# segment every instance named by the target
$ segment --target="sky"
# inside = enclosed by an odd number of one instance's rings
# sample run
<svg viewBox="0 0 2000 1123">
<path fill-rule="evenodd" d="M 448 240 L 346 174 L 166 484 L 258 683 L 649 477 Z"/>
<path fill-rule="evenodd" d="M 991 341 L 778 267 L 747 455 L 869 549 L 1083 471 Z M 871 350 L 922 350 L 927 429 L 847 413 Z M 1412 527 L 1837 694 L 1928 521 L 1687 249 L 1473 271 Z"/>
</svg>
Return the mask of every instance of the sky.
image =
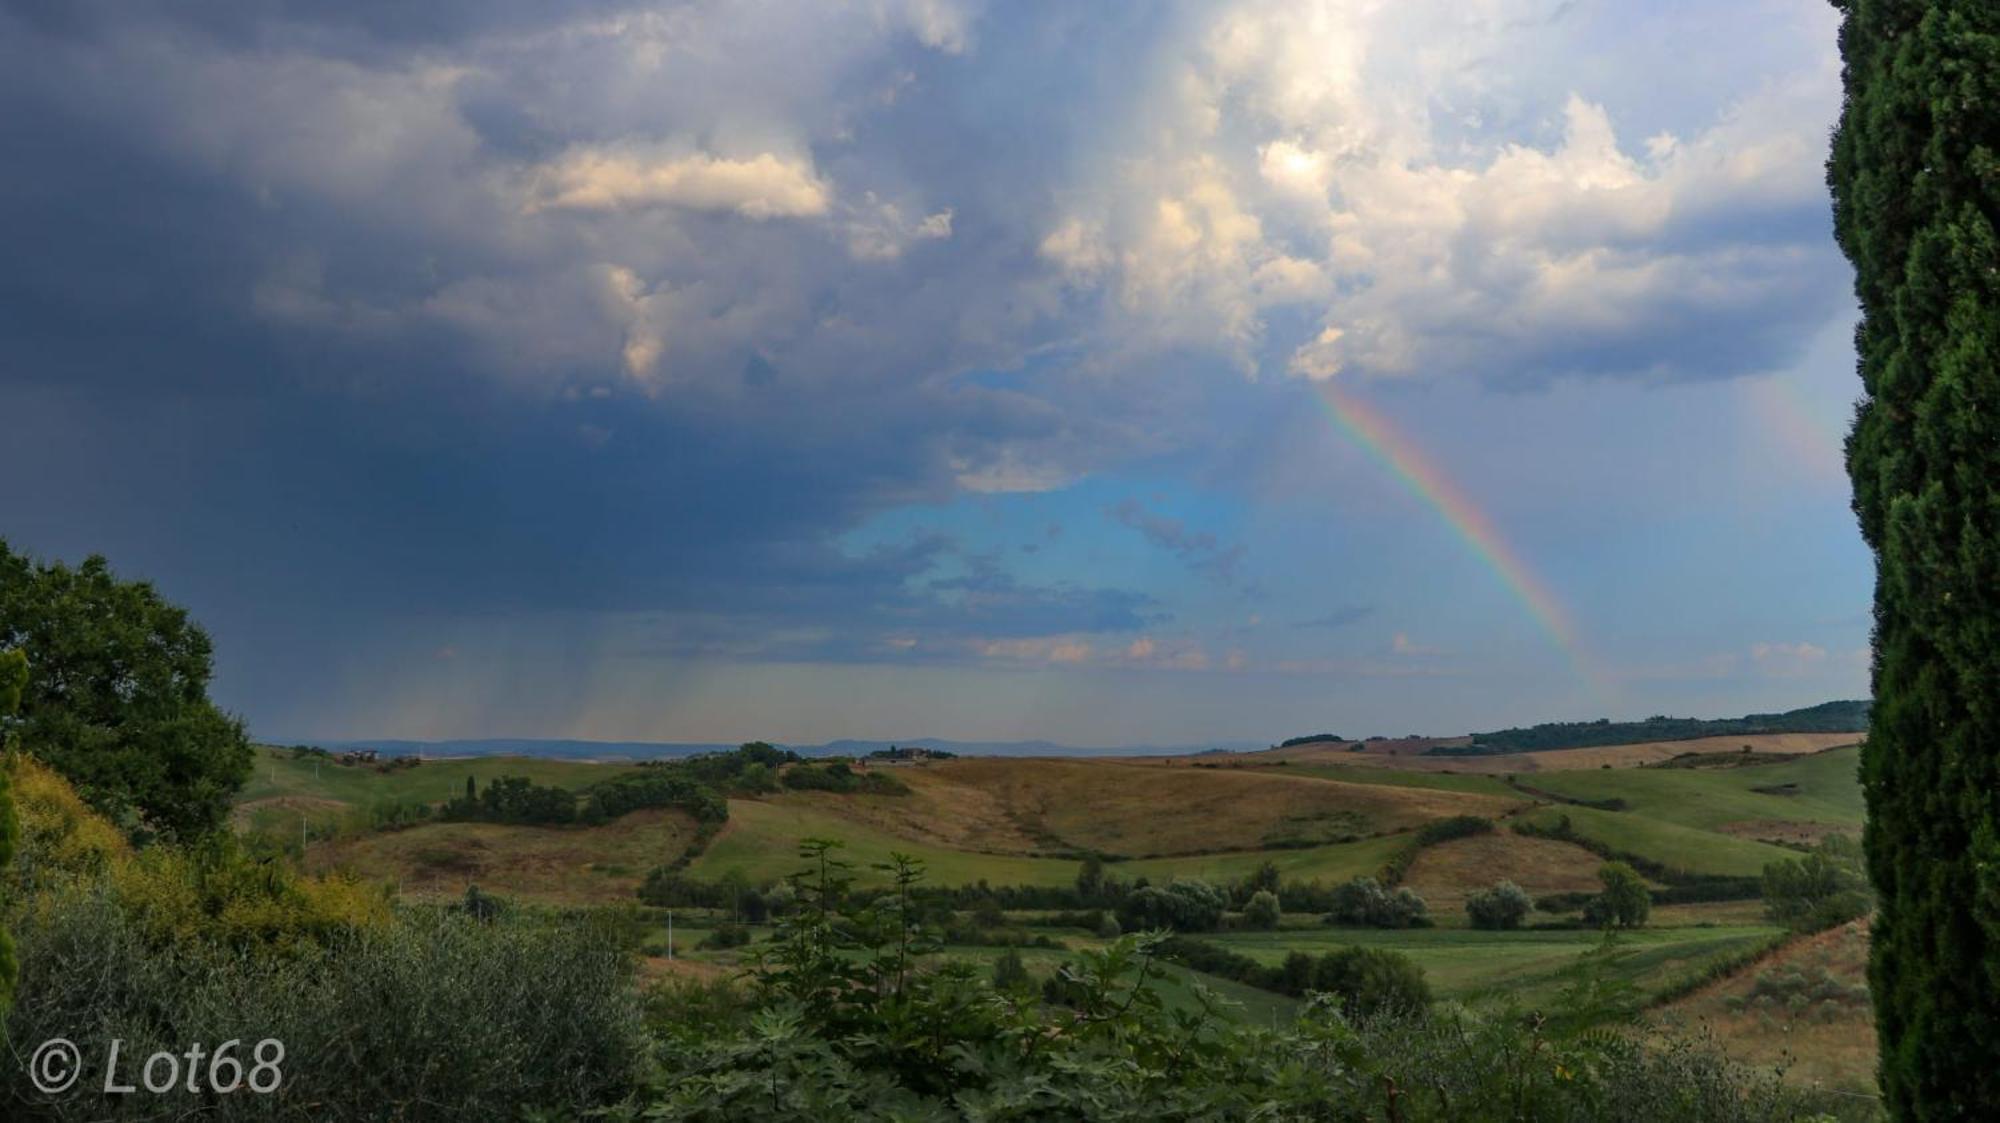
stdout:
<svg viewBox="0 0 2000 1123">
<path fill-rule="evenodd" d="M 0 538 L 43 559 L 102 555 L 191 609 L 217 643 L 214 696 L 263 738 L 516 737 L 705 741 L 944 737 L 1099 745 L 1458 732 L 1546 720 L 1736 715 L 1866 695 L 1870 559 L 1851 517 L 1839 449 L 1855 396 L 1851 272 L 1832 241 L 1822 161 L 1840 99 L 1835 10 L 1820 0 L 1259 0 L 1131 5 L 921 0 L 714 3 L 0 0 Z"/>
</svg>

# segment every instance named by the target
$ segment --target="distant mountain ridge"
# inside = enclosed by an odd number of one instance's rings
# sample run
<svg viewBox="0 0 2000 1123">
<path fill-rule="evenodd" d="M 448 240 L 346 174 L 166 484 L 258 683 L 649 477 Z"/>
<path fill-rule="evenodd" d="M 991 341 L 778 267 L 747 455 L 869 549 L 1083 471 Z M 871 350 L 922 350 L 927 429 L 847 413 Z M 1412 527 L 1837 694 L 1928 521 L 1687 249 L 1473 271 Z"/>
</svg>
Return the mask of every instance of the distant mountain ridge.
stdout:
<svg viewBox="0 0 2000 1123">
<path fill-rule="evenodd" d="M 559 739 L 495 738 L 438 740 L 380 739 L 329 740 L 306 738 L 302 739 L 260 739 L 273 744 L 303 744 L 335 751 L 370 749 L 389 755 L 464 756 L 514 755 L 568 759 L 660 759 L 734 750 L 737 743 L 618 742 Z M 1077 747 L 1043 740 L 992 742 L 922 737 L 891 740 L 842 739 L 814 745 L 772 743 L 809 757 L 832 756 L 859 756 L 896 746 L 948 751 L 960 756 L 1029 757 L 1178 755 L 1217 751 L 1248 751 L 1265 748 L 1264 742 L 1238 741 L 1172 746 L 1144 745 Z"/>
<path fill-rule="evenodd" d="M 1740 718 L 1701 719 L 1658 716 L 1637 722 L 1557 722 L 1469 735 L 1471 744 L 1430 750 L 1441 755 L 1473 755 L 1695 739 L 1703 737 L 1801 732 L 1866 732 L 1871 703 L 1865 700 L 1840 700 L 1780 713 L 1750 714 Z M 304 739 L 263 739 L 266 743 L 310 745 L 331 750 L 371 749 L 390 755 L 463 756 L 514 755 L 569 759 L 660 759 L 734 750 L 736 743 L 601 741 L 566 739 L 496 738 L 438 740 L 382 739 Z M 808 757 L 859 756 L 897 746 L 944 750 L 960 756 L 1015 757 L 1087 757 L 1173 755 L 1259 751 L 1271 747 L 1267 742 L 1242 740 L 1169 745 L 1074 746 L 1043 740 L 1003 741 L 963 741 L 944 738 L 920 737 L 903 739 L 840 739 L 818 744 L 777 744 Z M 1287 746 L 1333 739 L 1335 735 L 1322 733 L 1292 738 Z"/>
</svg>

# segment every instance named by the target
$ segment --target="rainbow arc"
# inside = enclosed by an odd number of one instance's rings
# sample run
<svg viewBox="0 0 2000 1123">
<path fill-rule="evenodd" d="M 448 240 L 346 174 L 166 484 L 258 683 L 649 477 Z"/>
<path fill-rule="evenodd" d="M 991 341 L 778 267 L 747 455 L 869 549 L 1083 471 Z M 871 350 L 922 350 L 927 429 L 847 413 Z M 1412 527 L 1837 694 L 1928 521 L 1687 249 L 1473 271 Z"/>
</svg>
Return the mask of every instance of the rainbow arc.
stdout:
<svg viewBox="0 0 2000 1123">
<path fill-rule="evenodd" d="M 1604 685 L 1592 669 L 1571 616 L 1545 582 L 1539 579 L 1484 513 L 1420 448 L 1378 411 L 1328 381 L 1316 384 L 1312 390 L 1339 429 L 1417 498 L 1436 512 L 1469 550 L 1494 573 L 1581 674 L 1601 691 Z"/>
</svg>

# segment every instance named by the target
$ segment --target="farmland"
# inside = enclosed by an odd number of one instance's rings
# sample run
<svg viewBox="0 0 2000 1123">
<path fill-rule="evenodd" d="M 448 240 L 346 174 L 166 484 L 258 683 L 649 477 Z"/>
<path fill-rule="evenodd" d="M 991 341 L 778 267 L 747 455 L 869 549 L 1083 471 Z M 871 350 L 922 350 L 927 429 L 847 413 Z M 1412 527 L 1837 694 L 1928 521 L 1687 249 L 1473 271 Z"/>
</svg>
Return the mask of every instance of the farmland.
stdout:
<svg viewBox="0 0 2000 1123">
<path fill-rule="evenodd" d="M 919 860 L 927 884 L 1070 892 L 1086 854 L 1100 854 L 1106 875 L 1126 884 L 1193 878 L 1216 885 L 1239 884 L 1267 866 L 1283 885 L 1330 887 L 1398 865 L 1403 884 L 1428 903 L 1430 926 L 1399 930 L 1327 926 L 1314 911 L 1289 911 L 1272 932 L 1228 927 L 1206 939 L 1259 965 L 1361 945 L 1408 955 L 1441 999 L 1529 1006 L 1554 1000 L 1602 938 L 1569 913 L 1534 911 L 1521 931 L 1478 931 L 1467 925 L 1466 898 L 1504 878 L 1538 899 L 1583 898 L 1596 890 L 1605 853 L 1639 861 L 1657 892 L 1688 878 L 1755 878 L 1767 863 L 1796 857 L 1799 842 L 1860 829 L 1861 807 L 1852 745 L 1813 748 L 1815 734 L 1783 734 L 1743 755 L 1743 743 L 1615 746 L 1621 763 L 1584 768 L 1441 769 L 1438 758 L 1307 747 L 1215 758 L 963 759 L 860 769 L 893 777 L 883 789 L 732 792 L 726 820 L 705 832 L 680 809 L 642 810 L 589 826 L 425 821 L 379 830 L 366 813 L 380 804 L 437 803 L 510 774 L 578 792 L 636 769 L 632 764 L 505 758 L 437 760 L 389 771 L 263 751 L 236 818 L 245 832 L 308 832 L 307 864 L 387 883 L 408 899 L 455 899 L 470 886 L 530 905 L 632 907 L 649 871 L 667 867 L 696 882 L 769 887 L 797 871 L 801 843 L 832 838 L 860 885 L 881 884 L 895 855 Z M 1642 997 L 1761 951 L 1783 935 L 1753 899 L 1658 905 L 1649 925 L 1621 935 L 1599 966 Z M 1190 1007 L 1197 982 L 1234 1004 L 1248 1021 L 1284 1019 L 1297 1000 L 1178 966 L 1166 969 L 1163 1000 Z M 1092 929 L 1053 927 L 1050 913 L 1009 912 L 1015 942 L 1043 934 L 1020 954 L 1030 974 L 1049 975 L 1066 956 L 1106 943 Z M 1816 1050 L 1811 1079 L 1851 1085 L 1866 1077 L 1868 1050 L 1841 1044 L 1840 1020 L 1829 1014 L 1791 1038 Z M 676 970 L 741 970 L 745 952 L 695 946 L 728 912 L 683 908 Z M 1674 1017 L 1707 1019 L 1747 1038 L 1757 1018 L 1722 1006 L 1727 986 L 1751 987 L 1746 973 L 1674 1002 Z M 1420 846 L 1418 827 L 1467 815 L 1492 825 L 1468 836 Z M 991 963 L 1005 948 L 973 942 L 944 953 Z M 648 943 L 664 955 L 663 934 Z"/>
</svg>

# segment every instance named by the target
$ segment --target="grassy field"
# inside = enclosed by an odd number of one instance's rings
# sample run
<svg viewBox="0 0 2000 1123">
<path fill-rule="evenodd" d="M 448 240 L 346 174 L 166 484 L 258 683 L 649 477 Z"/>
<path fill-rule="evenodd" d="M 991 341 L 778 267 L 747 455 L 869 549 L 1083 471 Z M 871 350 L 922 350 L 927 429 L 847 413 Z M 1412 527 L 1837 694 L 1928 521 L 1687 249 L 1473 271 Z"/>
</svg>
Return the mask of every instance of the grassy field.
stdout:
<svg viewBox="0 0 2000 1123">
<path fill-rule="evenodd" d="M 1497 776 L 1459 772 L 1417 771 L 1358 764 L 1328 763 L 1301 763 L 1267 767 L 1291 774 L 1313 776 L 1350 783 L 1396 786 L 1496 796 L 1516 801 L 1521 797 Z"/>
<path fill-rule="evenodd" d="M 799 841 L 813 836 L 840 839 L 865 880 L 895 851 L 921 858 L 935 884 L 1066 884 L 1075 877 L 1077 848 L 1150 856 L 1110 864 L 1125 879 L 1194 876 L 1222 882 L 1242 877 L 1268 859 L 1286 880 L 1337 882 L 1376 871 L 1407 839 L 1400 831 L 1453 814 L 1482 814 L 1550 824 L 1565 813 L 1581 835 L 1691 873 L 1749 875 L 1793 853 L 1757 839 L 1786 836 L 1782 828 L 1851 829 L 1861 813 L 1852 748 L 1775 764 L 1729 769 L 1622 769 L 1535 774 L 1532 786 L 1573 799 L 1624 799 L 1630 809 L 1614 812 L 1568 805 L 1534 806 L 1495 777 L 1302 762 L 1283 767 L 1240 769 L 1110 760 L 963 760 L 895 771 L 913 790 L 905 796 L 796 792 L 731 803 L 731 821 L 691 868 L 698 877 L 737 871 L 758 882 L 791 873 Z M 416 768 L 386 773 L 265 750 L 236 810 L 239 825 L 285 833 L 305 822 L 323 834 L 380 800 L 441 802 L 462 791 L 468 776 L 483 785 L 502 775 L 524 775 L 539 782 L 579 788 L 634 766 L 513 757 L 429 761 Z M 567 869 L 639 870 L 670 859 L 681 841 L 657 826 L 650 834 L 616 825 L 592 829 L 517 829 L 503 838 L 436 823 L 375 840 L 337 839 L 322 856 L 394 882 L 429 883 L 428 870 L 464 869 L 485 877 L 517 877 L 524 891 L 562 882 L 507 869 L 500 853 L 561 854 Z M 1505 877 L 1536 893 L 1588 889 L 1596 860 L 1575 847 L 1524 839 L 1488 839 L 1454 844 L 1421 857 L 1409 880 L 1442 913 L 1455 913 L 1466 892 Z"/>
<path fill-rule="evenodd" d="M 524 776 L 538 783 L 579 788 L 636 766 L 620 763 L 598 763 L 511 756 L 427 760 L 417 767 L 386 772 L 364 765 L 345 766 L 320 758 L 295 759 L 289 750 L 259 746 L 252 776 L 237 798 L 236 819 L 240 826 L 297 832 L 301 816 L 318 827 L 336 822 L 344 815 L 383 800 L 441 802 L 462 793 L 468 776 L 482 787 L 499 776 Z"/>
<path fill-rule="evenodd" d="M 1004 823 L 1012 830 L 983 829 L 983 849 L 1009 849 L 1025 838 L 1031 849 L 1096 852 L 1143 858 L 1336 842 L 1413 828 L 1433 819 L 1462 814 L 1501 815 L 1525 802 L 1515 793 L 1349 782 L 1312 775 L 1284 775 L 1273 769 L 1195 768 L 1116 760 L 1031 760 L 974 758 L 899 772 L 924 797 L 950 807 L 956 822 L 971 825 Z"/>
<path fill-rule="evenodd" d="M 647 871 L 680 855 L 695 835 L 694 822 L 682 812 L 644 809 L 597 828 L 575 829 L 484 823 L 433 823 L 387 832 L 342 837 L 310 848 L 308 866 L 316 871 L 344 869 L 394 883 L 401 895 L 415 899 L 457 898 L 472 884 L 489 893 L 561 905 L 629 904 Z"/>
<path fill-rule="evenodd" d="M 1422 850 L 1409 869 L 1403 882 L 1423 896 L 1438 924 L 1464 925 L 1464 899 L 1472 892 L 1502 880 L 1510 880 L 1536 897 L 1556 893 L 1598 890 L 1600 884 L 1597 873 L 1604 860 L 1584 848 L 1569 843 L 1526 837 L 1505 830 L 1451 841 Z"/>
<path fill-rule="evenodd" d="M 1601 934 L 1591 930 L 1528 930 L 1497 932 L 1442 928 L 1403 930 L 1311 928 L 1261 932 L 1224 933 L 1213 940 L 1262 962 L 1277 963 L 1293 950 L 1316 954 L 1347 946 L 1385 947 L 1407 954 L 1422 967 L 1439 997 L 1472 1001 L 1499 998 L 1531 1005 L 1554 997 L 1577 958 L 1600 944 Z M 1779 930 L 1763 925 L 1639 929 L 1618 935 L 1615 973 L 1645 990 L 1656 988 L 1690 974 L 1710 959 L 1740 951 L 1772 937 Z"/>
<path fill-rule="evenodd" d="M 1227 884 L 1271 861 L 1285 881 L 1335 884 L 1375 872 L 1410 841 L 1412 828 L 1456 814 L 1496 817 L 1500 830 L 1431 846 L 1417 855 L 1403 881 L 1428 901 L 1435 928 L 1395 931 L 1331 928 L 1293 912 L 1278 932 L 1227 932 L 1208 937 L 1265 962 L 1352 945 L 1387 947 L 1411 955 L 1444 999 L 1538 1004 L 1554 997 L 1599 934 L 1558 928 L 1485 933 L 1466 927 L 1465 895 L 1507 878 L 1536 895 L 1594 891 L 1601 859 L 1581 846 L 1513 833 L 1514 822 L 1551 824 L 1565 814 L 1579 835 L 1692 874 L 1758 875 L 1766 863 L 1798 856 L 1763 839 L 1802 839 L 1859 828 L 1862 809 L 1852 747 L 1814 753 L 1801 741 L 1760 745 L 1795 758 L 1741 767 L 1693 769 L 1638 767 L 1673 755 L 1670 746 L 1620 746 L 1620 767 L 1544 768 L 1515 756 L 1516 780 L 1549 796 L 1531 796 L 1508 786 L 1503 772 L 1440 767 L 1440 758 L 1317 752 L 1264 761 L 967 759 L 894 769 L 909 795 L 792 791 L 729 802 L 730 820 L 686 869 L 701 880 L 737 873 L 763 884 L 798 870 L 797 846 L 808 837 L 838 839 L 861 884 L 880 883 L 892 853 L 920 858 L 932 885 L 1071 885 L 1084 849 L 1130 857 L 1107 862 L 1106 874 L 1129 881 L 1187 876 Z M 648 870 L 682 855 L 694 837 L 693 823 L 678 812 L 642 811 L 601 826 L 554 828 L 442 822 L 371 834 L 361 813 L 380 800 L 439 802 L 505 774 L 577 789 L 634 766 L 513 757 L 434 761 L 391 773 L 296 759 L 284 751 L 260 751 L 256 774 L 237 806 L 238 825 L 292 834 L 302 821 L 316 829 L 308 860 L 314 868 L 347 868 L 415 898 L 457 898 L 468 884 L 524 901 L 573 906 L 629 904 Z M 1755 987 L 1755 967 L 1673 1004 L 1671 1017 L 1708 1024 L 1729 1047 L 1758 1064 L 1791 1059 L 1789 1077 L 1840 1085 L 1864 1080 L 1874 1053 L 1864 1025 L 1837 1010 L 1800 1017 L 1729 1001 Z M 1684 978 L 1718 957 L 1739 954 L 1774 936 L 1756 900 L 1656 907 L 1650 926 L 1621 937 L 1613 973 L 1648 992 Z M 1161 987 L 1164 1002 L 1192 1009 L 1196 982 L 1236 1004 L 1243 1021 L 1281 1021 L 1297 1010 L 1294 1000 L 1174 967 Z M 661 971 L 725 973 L 736 969 L 741 953 L 694 951 L 700 932 L 684 932 L 679 961 L 649 960 Z M 1065 954 L 1102 942 L 1086 932 L 1062 933 L 1069 950 L 1024 949 L 1030 971 L 1049 972 Z M 1833 974 L 1857 979 L 1866 936 L 1824 951 Z M 990 964 L 1002 949 L 952 947 L 947 954 Z M 1625 801 L 1619 812 L 1552 802 L 1552 798 Z M 1576 759 L 1599 750 L 1568 750 L 1543 755 Z"/>
<path fill-rule="evenodd" d="M 1522 816 L 1521 820 L 1542 825 L 1553 825 L 1563 816 L 1567 816 L 1577 834 L 1620 851 L 1640 855 L 1686 873 L 1743 876 L 1758 876 L 1767 862 L 1798 858 L 1797 853 L 1782 847 L 1682 825 L 1629 811 L 1617 812 L 1572 806 L 1558 806 L 1539 809 Z"/>
<path fill-rule="evenodd" d="M 1859 924 L 1840 927 L 1799 942 L 1759 964 L 1695 992 L 1659 1011 L 1662 1022 L 1670 1028 L 1707 1030 L 1725 1048 L 1748 1063 L 1784 1068 L 1788 1080 L 1872 1096 L 1876 1046 L 1875 1029 L 1869 1007 L 1856 1001 L 1811 1003 L 1800 1008 L 1776 996 L 1758 1002 L 1758 981 L 1796 971 L 1809 978 L 1829 977 L 1850 988 L 1866 987 L 1867 929 Z"/>
<path fill-rule="evenodd" d="M 854 865 L 862 883 L 879 882 L 884 876 L 870 867 L 887 861 L 897 851 L 924 860 L 928 883 L 943 885 L 973 884 L 983 879 L 995 884 L 1059 885 L 1072 883 L 1079 867 L 1076 861 L 1007 854 L 986 854 L 927 845 L 868 825 L 861 817 L 841 814 L 825 805 L 846 797 L 808 798 L 789 796 L 773 800 L 730 800 L 730 821 L 689 868 L 694 877 L 715 878 L 734 871 L 756 882 L 779 879 L 799 869 L 798 844 L 808 838 L 829 838 L 841 841 L 840 857 Z M 871 800 L 897 797 L 862 797 Z"/>
<path fill-rule="evenodd" d="M 1856 777 L 1859 748 L 1843 748 L 1776 763 L 1733 768 L 1670 769 L 1658 768 L 1542 773 L 1531 777 L 1532 786 L 1572 798 L 1625 800 L 1632 814 L 1703 830 L 1736 833 L 1755 830 L 1759 824 L 1794 822 L 1858 831 L 1863 817 L 1862 795 Z"/>
<path fill-rule="evenodd" d="M 1787 733 L 1715 737 L 1681 741 L 1658 741 L 1621 745 L 1470 756 L 1427 756 L 1428 749 L 1466 744 L 1466 739 L 1393 741 L 1368 744 L 1363 752 L 1351 752 L 1349 747 L 1304 746 L 1242 755 L 1236 759 L 1249 763 L 1290 760 L 1294 767 L 1306 764 L 1370 767 L 1412 771 L 1444 771 L 1498 775 L 1553 771 L 1626 769 L 1667 760 L 1687 752 L 1733 752 L 1748 744 L 1759 753 L 1806 754 L 1857 743 L 1862 737 L 1855 733 Z"/>
</svg>

